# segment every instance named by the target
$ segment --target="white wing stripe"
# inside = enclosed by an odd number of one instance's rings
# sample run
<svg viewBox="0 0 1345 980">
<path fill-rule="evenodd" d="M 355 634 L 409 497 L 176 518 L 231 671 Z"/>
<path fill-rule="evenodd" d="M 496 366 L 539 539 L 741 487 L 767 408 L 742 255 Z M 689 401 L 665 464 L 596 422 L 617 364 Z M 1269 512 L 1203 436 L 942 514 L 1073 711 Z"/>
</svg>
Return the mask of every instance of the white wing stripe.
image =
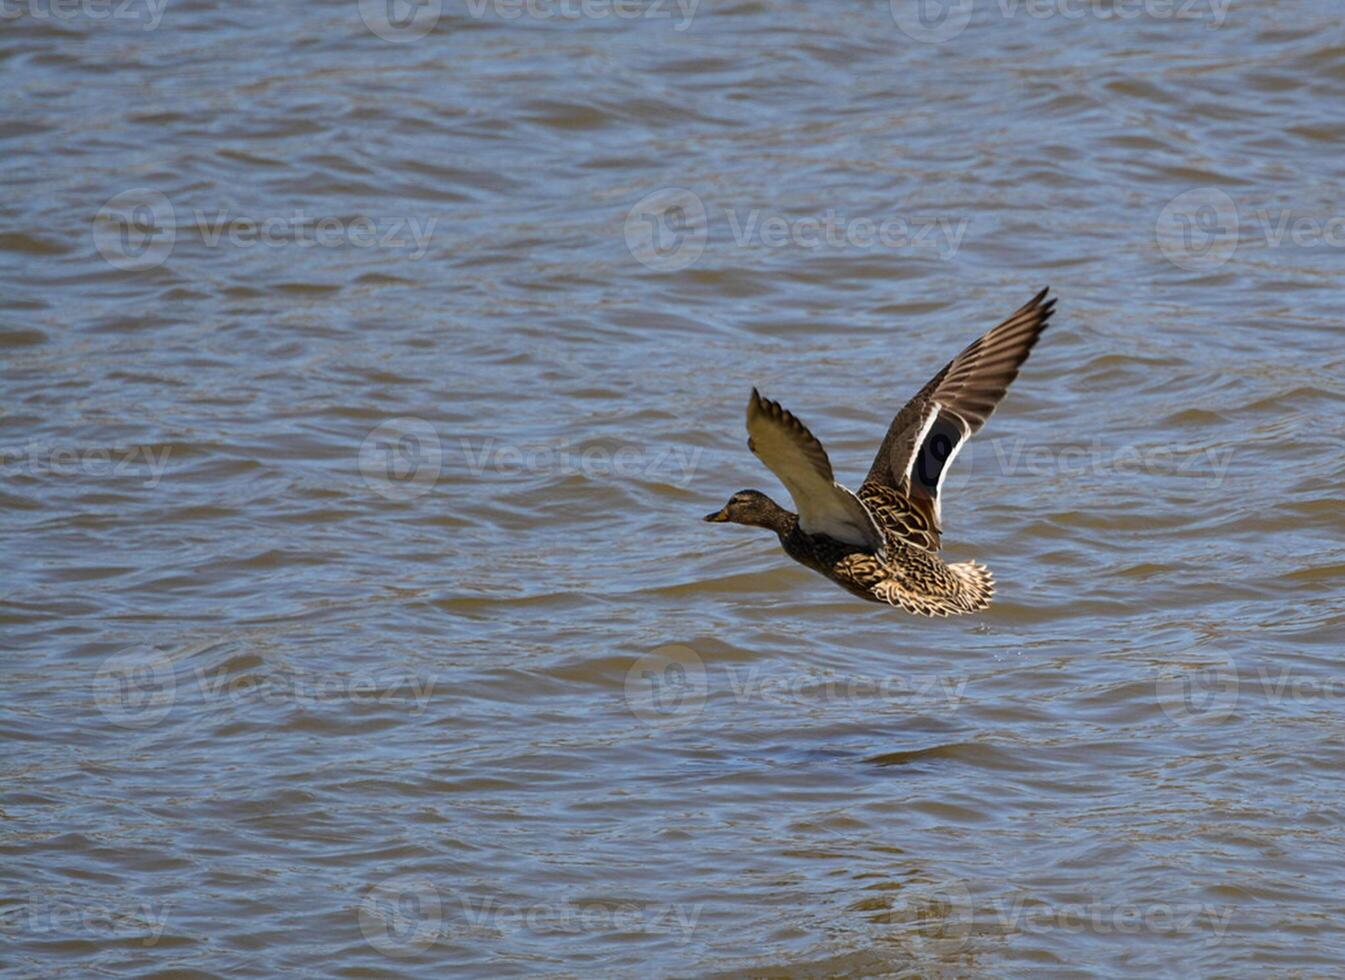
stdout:
<svg viewBox="0 0 1345 980">
<path fill-rule="evenodd" d="M 942 407 L 935 401 L 931 401 L 929 411 L 923 421 L 920 428 L 913 441 L 911 455 L 903 467 L 902 471 L 909 483 L 912 477 L 912 471 L 923 447 L 924 441 L 937 418 Z"/>
<path fill-rule="evenodd" d="M 941 511 L 942 488 L 949 471 L 961 449 L 970 441 L 970 435 L 965 436 L 957 443 L 945 461 L 938 477 L 934 502 L 934 511 L 936 523 L 941 524 L 942 520 Z"/>
</svg>

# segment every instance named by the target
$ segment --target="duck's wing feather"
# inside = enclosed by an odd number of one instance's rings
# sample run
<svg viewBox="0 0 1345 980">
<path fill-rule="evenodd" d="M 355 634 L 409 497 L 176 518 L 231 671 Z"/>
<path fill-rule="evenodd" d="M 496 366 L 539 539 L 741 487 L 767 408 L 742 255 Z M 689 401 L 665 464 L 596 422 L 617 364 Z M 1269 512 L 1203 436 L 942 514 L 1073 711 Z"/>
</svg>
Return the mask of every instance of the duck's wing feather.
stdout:
<svg viewBox="0 0 1345 980">
<path fill-rule="evenodd" d="M 879 554 L 884 553 L 884 538 L 869 511 L 854 493 L 836 482 L 826 451 L 803 423 L 777 403 L 765 398 L 754 387 L 747 411 L 748 447 L 777 477 L 790 493 L 798 513 L 800 528 L 808 534 L 824 534 L 838 541 L 868 548 Z"/>
<path fill-rule="evenodd" d="M 996 408 L 1047 324 L 1055 306 L 1055 298 L 1047 299 L 1048 289 L 1044 289 L 1007 319 L 971 344 L 941 370 L 903 408 L 894 419 L 865 481 L 888 486 L 907 496 L 933 528 L 936 548 L 940 526 L 940 491 L 949 466 L 966 441 L 980 429 Z"/>
</svg>

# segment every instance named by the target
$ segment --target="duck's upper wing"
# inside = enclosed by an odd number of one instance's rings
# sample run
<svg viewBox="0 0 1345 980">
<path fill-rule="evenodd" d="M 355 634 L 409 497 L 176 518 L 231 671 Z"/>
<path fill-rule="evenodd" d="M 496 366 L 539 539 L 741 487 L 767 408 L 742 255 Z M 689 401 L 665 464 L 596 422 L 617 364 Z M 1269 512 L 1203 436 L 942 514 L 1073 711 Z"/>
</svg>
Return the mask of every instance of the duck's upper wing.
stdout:
<svg viewBox="0 0 1345 980">
<path fill-rule="evenodd" d="M 798 512 L 800 527 L 808 534 L 824 534 L 836 540 L 868 548 L 879 554 L 884 553 L 884 538 L 868 510 L 855 494 L 835 481 L 831 465 L 824 447 L 797 418 L 778 404 L 761 396 L 754 387 L 747 411 L 748 446 L 777 477 L 790 493 Z"/>
<path fill-rule="evenodd" d="M 1056 303 L 1054 298 L 1048 300 L 1045 288 L 1009 318 L 979 338 L 945 366 L 903 408 L 894 419 L 866 479 L 904 493 L 931 526 L 936 547 L 938 543 L 941 487 L 949 465 L 966 441 L 979 430 L 998 405 L 1047 324 Z"/>
</svg>

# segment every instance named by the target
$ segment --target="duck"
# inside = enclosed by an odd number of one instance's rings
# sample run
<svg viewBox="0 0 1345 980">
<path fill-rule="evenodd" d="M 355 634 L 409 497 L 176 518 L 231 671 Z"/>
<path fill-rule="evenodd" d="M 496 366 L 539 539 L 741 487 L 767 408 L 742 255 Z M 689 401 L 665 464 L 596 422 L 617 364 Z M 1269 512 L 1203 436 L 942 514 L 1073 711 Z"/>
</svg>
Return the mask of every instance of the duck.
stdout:
<svg viewBox="0 0 1345 980">
<path fill-rule="evenodd" d="M 931 618 L 975 613 L 989 607 L 996 590 L 990 569 L 976 561 L 947 563 L 939 553 L 942 541 L 941 498 L 948 470 L 961 449 L 992 415 L 1048 324 L 1056 305 L 1047 287 L 951 360 L 895 414 L 869 471 L 856 492 L 837 482 L 825 447 L 795 415 L 753 388 L 747 408 L 748 449 L 771 471 L 788 492 L 796 510 L 788 510 L 757 489 L 734 492 L 722 509 L 703 517 L 706 522 L 740 524 L 774 531 L 789 558 L 829 579 L 860 598 Z"/>
</svg>

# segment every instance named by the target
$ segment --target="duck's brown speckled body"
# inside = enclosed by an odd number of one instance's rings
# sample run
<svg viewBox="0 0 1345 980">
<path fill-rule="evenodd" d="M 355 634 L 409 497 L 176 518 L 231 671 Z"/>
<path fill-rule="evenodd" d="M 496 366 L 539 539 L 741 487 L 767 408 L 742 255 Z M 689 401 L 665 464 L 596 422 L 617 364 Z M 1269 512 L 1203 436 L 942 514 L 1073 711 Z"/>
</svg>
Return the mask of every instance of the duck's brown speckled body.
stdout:
<svg viewBox="0 0 1345 980">
<path fill-rule="evenodd" d="M 862 599 L 898 606 L 912 613 L 944 616 L 978 611 L 989 605 L 995 589 L 988 569 L 976 562 L 946 563 L 938 553 L 941 542 L 939 497 L 947 468 L 963 443 L 981 427 L 997 405 L 1047 323 L 1054 306 L 1044 290 L 1010 318 L 980 338 L 940 371 L 895 417 L 865 482 L 855 494 L 836 483 L 824 447 L 794 415 L 753 391 L 748 411 L 749 446 L 789 489 L 800 513 L 791 513 L 757 490 L 740 491 L 706 521 L 741 523 L 775 530 L 786 553 L 798 563 L 819 572 Z"/>
<path fill-rule="evenodd" d="M 775 505 L 764 494 L 759 497 L 776 510 L 757 503 L 765 518 L 760 524 L 775 531 L 786 554 L 799 563 L 827 577 L 855 595 L 871 601 L 899 606 L 909 612 L 926 615 L 946 615 L 976 611 L 988 605 L 994 590 L 991 576 L 985 567 L 974 562 L 947 564 L 936 552 L 916 542 L 921 538 L 909 535 L 910 528 L 920 528 L 923 517 L 893 500 L 889 489 L 865 483 L 857 496 L 870 508 L 885 537 L 885 549 L 881 556 L 870 548 L 841 541 L 824 534 L 809 534 L 801 529 L 798 516 Z M 737 501 L 744 508 L 752 506 L 752 500 Z M 743 491 L 737 498 L 756 491 Z"/>
</svg>

